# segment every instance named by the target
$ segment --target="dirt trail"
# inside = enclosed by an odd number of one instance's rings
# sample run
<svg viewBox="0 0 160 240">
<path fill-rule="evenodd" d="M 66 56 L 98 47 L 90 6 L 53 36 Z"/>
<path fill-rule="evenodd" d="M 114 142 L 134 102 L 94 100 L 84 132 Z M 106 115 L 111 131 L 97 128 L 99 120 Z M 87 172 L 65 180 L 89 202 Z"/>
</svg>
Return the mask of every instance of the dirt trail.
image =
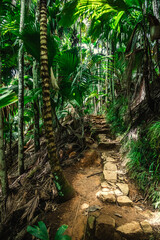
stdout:
<svg viewBox="0 0 160 240">
<path fill-rule="evenodd" d="M 160 239 L 160 235 L 158 235 L 158 231 L 160 223 L 160 214 L 145 203 L 143 198 L 134 185 L 128 178 L 124 160 L 121 156 L 120 151 L 120 144 L 118 140 L 114 139 L 110 131 L 109 127 L 106 123 L 104 118 L 100 116 L 90 116 L 90 122 L 92 131 L 92 135 L 85 138 L 88 142 L 88 150 L 85 151 L 83 159 L 79 162 L 65 169 L 66 176 L 71 181 L 73 186 L 77 193 L 75 198 L 65 203 L 54 206 L 56 210 L 48 213 L 45 217 L 44 222 L 53 230 L 50 231 L 51 239 L 54 239 L 54 235 L 57 228 L 63 224 L 67 224 L 69 226 L 66 233 L 72 236 L 72 240 L 101 240 L 101 239 L 105 240 L 146 239 Z M 97 140 L 92 141 L 92 137 Z"/>
</svg>

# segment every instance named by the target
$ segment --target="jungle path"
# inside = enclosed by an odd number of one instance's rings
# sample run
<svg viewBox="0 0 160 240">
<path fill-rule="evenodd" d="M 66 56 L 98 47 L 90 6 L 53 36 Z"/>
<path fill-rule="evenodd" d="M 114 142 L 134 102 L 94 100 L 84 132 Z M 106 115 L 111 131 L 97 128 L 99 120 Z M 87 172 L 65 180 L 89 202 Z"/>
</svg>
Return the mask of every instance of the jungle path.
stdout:
<svg viewBox="0 0 160 240">
<path fill-rule="evenodd" d="M 154 211 L 151 206 L 147 205 L 145 200 L 128 177 L 126 167 L 126 160 L 121 156 L 120 149 L 121 146 L 119 141 L 112 136 L 110 129 L 103 116 L 90 116 L 85 120 L 90 122 L 91 130 L 86 139 L 88 149 L 85 150 L 83 158 L 77 163 L 66 168 L 65 171 L 67 178 L 71 181 L 73 186 L 77 193 L 75 197 L 71 200 L 62 204 L 55 206 L 56 210 L 54 212 L 48 213 L 45 219 L 52 230 L 50 231 L 51 239 L 54 239 L 51 232 L 63 224 L 68 224 L 68 229 L 66 233 L 71 236 L 73 240 L 134 240 L 147 239 L 145 240 L 160 239 L 159 231 L 160 219 L 160 215 L 158 211 Z"/>
</svg>

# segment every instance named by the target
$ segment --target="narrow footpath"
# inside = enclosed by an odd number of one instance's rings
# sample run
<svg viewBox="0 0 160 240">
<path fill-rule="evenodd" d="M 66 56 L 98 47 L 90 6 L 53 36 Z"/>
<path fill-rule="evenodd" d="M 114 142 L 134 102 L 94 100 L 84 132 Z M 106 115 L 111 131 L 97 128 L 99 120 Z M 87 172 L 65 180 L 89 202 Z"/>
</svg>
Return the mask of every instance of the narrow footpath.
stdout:
<svg viewBox="0 0 160 240">
<path fill-rule="evenodd" d="M 105 120 L 102 116 L 90 116 L 86 121 L 90 121 L 91 130 L 90 134 L 86 136 L 87 148 L 83 154 L 83 158 L 78 163 L 65 169 L 66 176 L 71 182 L 77 193 L 76 197 L 70 201 L 64 203 L 57 207 L 56 211 L 47 216 L 49 222 L 56 221 L 58 225 L 66 224 L 69 226 L 66 233 L 72 236 L 72 240 L 155 240 L 160 240 L 160 213 L 152 209 L 151 205 L 148 205 L 145 200 L 135 186 L 135 185 L 129 178 L 127 173 L 126 164 L 127 160 L 122 157 L 120 151 L 120 142 L 112 136 L 110 129 Z"/>
</svg>

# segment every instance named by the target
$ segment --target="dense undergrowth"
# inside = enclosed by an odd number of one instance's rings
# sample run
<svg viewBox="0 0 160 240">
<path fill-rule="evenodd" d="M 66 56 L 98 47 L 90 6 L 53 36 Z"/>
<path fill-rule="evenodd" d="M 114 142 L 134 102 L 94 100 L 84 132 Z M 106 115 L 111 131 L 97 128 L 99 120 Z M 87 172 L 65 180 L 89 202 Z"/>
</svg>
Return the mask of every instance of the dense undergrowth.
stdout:
<svg viewBox="0 0 160 240">
<path fill-rule="evenodd" d="M 127 99 L 122 96 L 113 101 L 109 106 L 107 110 L 107 122 L 111 124 L 111 131 L 115 134 L 120 134 L 124 133 L 127 129 L 127 127 L 124 121 L 124 116 L 126 112 L 127 108 Z"/>
<path fill-rule="evenodd" d="M 160 121 L 155 121 L 144 127 L 143 123 L 139 129 L 137 140 L 130 138 L 125 139 L 125 150 L 127 150 L 127 156 L 130 160 L 127 165 L 131 179 L 135 180 L 139 188 L 143 191 L 144 195 L 144 199 L 148 199 L 151 200 L 155 208 L 160 208 Z M 110 105 L 107 114 L 107 120 L 111 125 L 112 132 L 117 135 L 127 133 L 129 126 L 126 125 L 124 121 L 124 117 L 127 110 L 127 101 L 122 97 L 117 99 L 114 103 Z"/>
</svg>

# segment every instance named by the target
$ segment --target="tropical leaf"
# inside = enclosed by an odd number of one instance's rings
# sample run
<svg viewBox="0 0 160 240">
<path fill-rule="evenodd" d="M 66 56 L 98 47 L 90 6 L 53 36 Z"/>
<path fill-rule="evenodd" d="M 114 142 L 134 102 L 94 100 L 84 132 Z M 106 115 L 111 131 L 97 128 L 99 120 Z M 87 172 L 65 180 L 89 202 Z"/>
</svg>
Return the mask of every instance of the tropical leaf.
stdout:
<svg viewBox="0 0 160 240">
<path fill-rule="evenodd" d="M 20 38 L 23 40 L 26 51 L 33 56 L 36 60 L 40 62 L 40 28 L 39 24 L 38 24 L 33 23 L 26 26 L 25 27 L 23 31 L 20 35 Z"/>
<path fill-rule="evenodd" d="M 68 227 L 67 225 L 62 225 L 57 231 L 55 236 L 55 240 L 71 240 L 71 237 L 67 235 L 63 235 L 66 230 Z"/>
<path fill-rule="evenodd" d="M 49 238 L 46 226 L 44 223 L 45 222 L 40 221 L 39 223 L 38 221 L 38 226 L 33 226 L 35 227 L 29 226 L 27 228 L 27 232 L 28 232 L 32 235 L 39 239 L 44 240 L 49 240 Z"/>
<path fill-rule="evenodd" d="M 15 92 L 7 88 L 0 88 L 0 108 L 2 108 L 17 102 L 18 100 L 18 98 Z"/>
<path fill-rule="evenodd" d="M 65 77 L 69 77 L 69 75 L 75 71 L 80 61 L 78 54 L 78 50 L 75 48 L 73 49 L 62 52 L 58 57 L 57 55 L 56 61 L 58 62 L 60 69 L 61 74 Z"/>
<path fill-rule="evenodd" d="M 76 15 L 78 0 L 73 0 L 71 1 L 70 1 L 65 4 L 60 16 L 61 16 L 61 20 L 59 22 L 60 25 L 66 27 L 68 27 L 73 24 L 78 17 L 78 15 Z"/>
<path fill-rule="evenodd" d="M 33 56 L 36 60 L 40 62 L 40 29 L 39 24 L 35 24 L 34 22 L 26 26 L 23 31 L 19 37 L 23 40 L 26 51 Z M 52 37 L 48 31 L 48 39 L 47 43 L 48 51 L 48 58 L 49 68 L 52 66 L 53 60 L 58 51 L 58 46 L 57 42 L 54 37 L 53 35 Z"/>
</svg>

